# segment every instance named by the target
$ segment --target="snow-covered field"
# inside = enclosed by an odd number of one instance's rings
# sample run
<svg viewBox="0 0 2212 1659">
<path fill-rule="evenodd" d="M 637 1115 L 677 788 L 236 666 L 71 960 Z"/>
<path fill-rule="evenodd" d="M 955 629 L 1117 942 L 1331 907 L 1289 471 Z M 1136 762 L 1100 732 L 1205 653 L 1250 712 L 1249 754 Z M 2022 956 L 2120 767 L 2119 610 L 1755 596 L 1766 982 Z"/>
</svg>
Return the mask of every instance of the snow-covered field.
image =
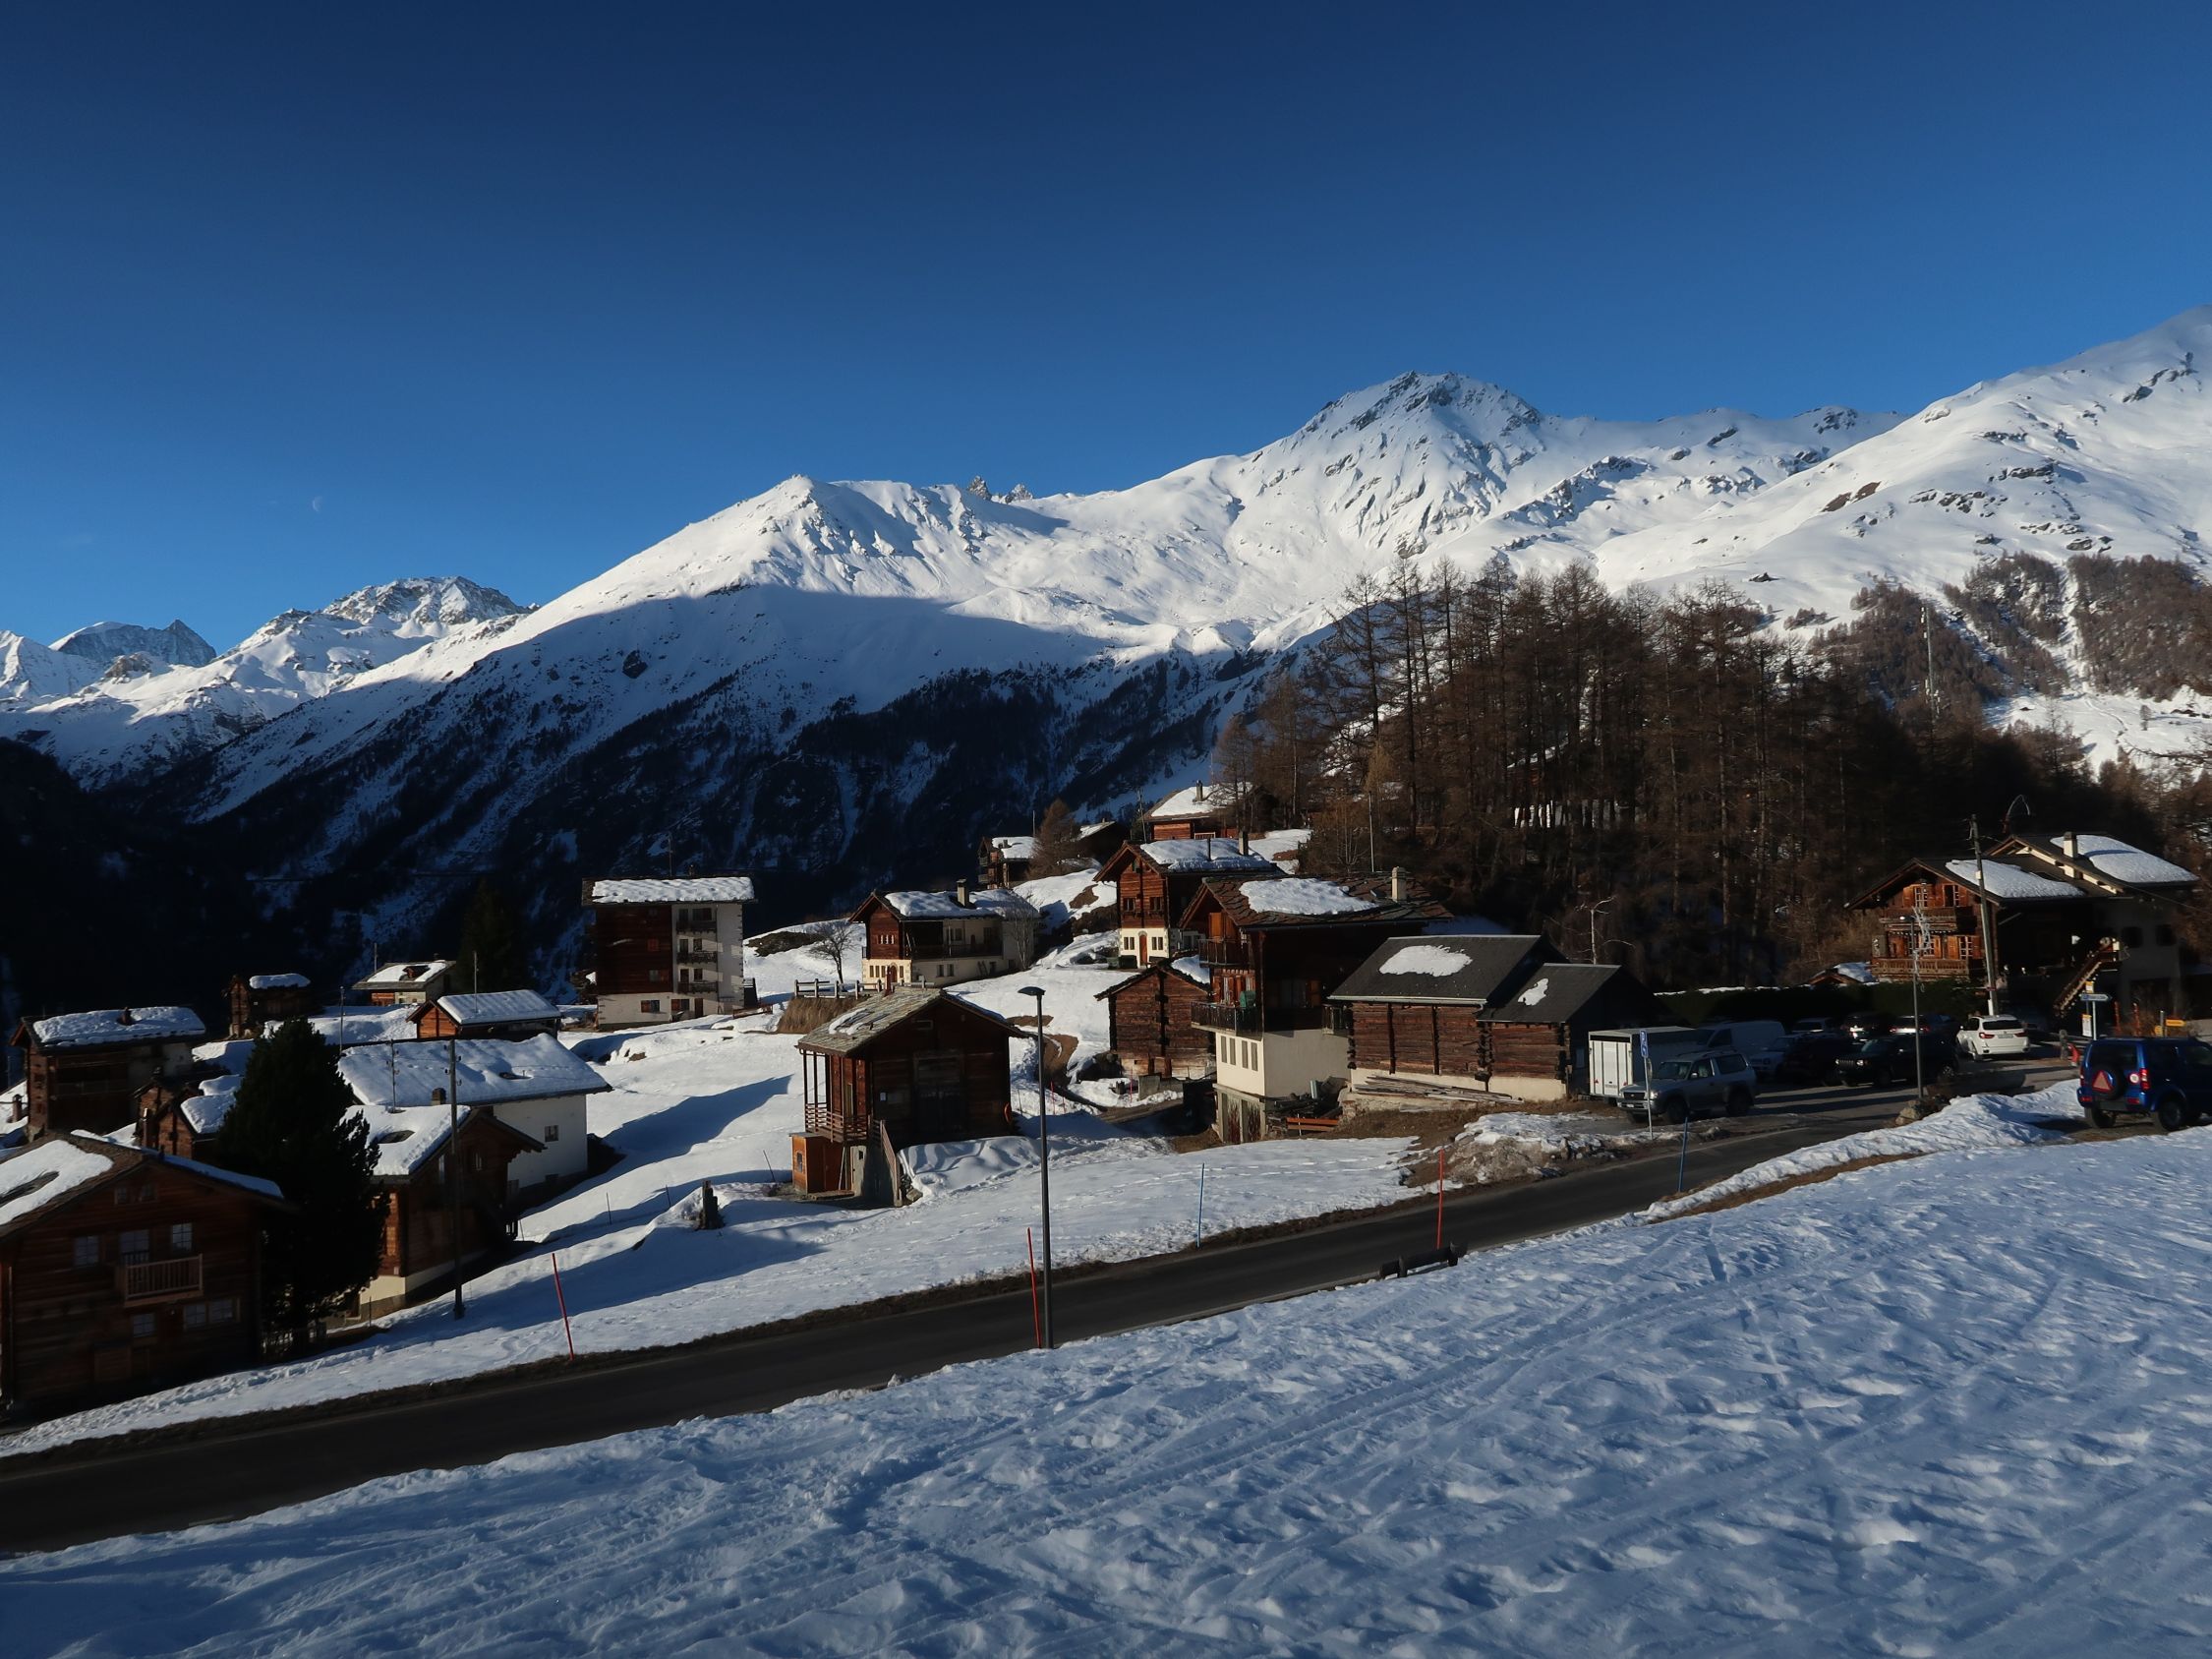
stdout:
<svg viewBox="0 0 2212 1659">
<path fill-rule="evenodd" d="M 2080 1147 L 1942 1154 L 1662 1226 L 1620 1225 L 1492 1253 L 1455 1271 L 948 1371 L 886 1391 L 391 1480 L 241 1523 L 0 1563 L 0 1600 L 11 1653 L 451 1651 L 1149 1653 L 2197 1654 L 2212 1640 L 2212 1517 L 2200 1467 L 2212 1407 L 2212 1261 L 2202 1223 L 2212 1130 Z"/>
<path fill-rule="evenodd" d="M 0 1455 L 164 1423 L 294 1406 L 556 1357 L 566 1350 L 552 1274 L 555 1253 L 580 1353 L 664 1345 L 931 1287 L 1022 1272 L 1040 1198 L 1033 1141 L 1018 1137 L 927 1151 L 915 1159 L 925 1202 L 901 1211 L 865 1212 L 807 1202 L 770 1188 L 789 1179 L 789 1137 L 804 1126 L 795 1037 L 769 1033 L 764 1015 L 570 1038 L 612 1087 L 587 1105 L 592 1131 L 624 1152 L 623 1162 L 523 1217 L 524 1253 L 467 1283 L 468 1317 L 457 1324 L 442 1300 L 393 1317 L 374 1338 L 303 1361 L 221 1376 L 35 1425 L 0 1439 Z M 1105 1124 L 1077 1099 L 1053 1097 L 1053 1243 L 1057 1263 L 1120 1260 L 1183 1249 L 1196 1234 L 1201 1164 L 1207 1233 L 1403 1200 L 1400 1172 L 1410 1141 L 1394 1138 L 1260 1143 L 1187 1156 Z M 962 993 L 1004 1015 L 1029 1014 L 1020 986 L 1044 986 L 1049 1032 L 1076 1035 L 1077 1062 L 1105 1041 L 1105 1009 L 1094 993 L 1120 977 L 1113 971 L 1068 964 L 1091 948 L 1081 942 L 1019 975 L 962 985 Z M 830 971 L 813 950 L 761 958 L 763 991 Z M 1036 1096 L 1034 1046 L 1017 1041 L 1012 1075 L 1017 1110 L 1033 1129 Z M 702 1182 L 715 1185 L 726 1226 L 708 1233 L 687 1225 Z"/>
</svg>

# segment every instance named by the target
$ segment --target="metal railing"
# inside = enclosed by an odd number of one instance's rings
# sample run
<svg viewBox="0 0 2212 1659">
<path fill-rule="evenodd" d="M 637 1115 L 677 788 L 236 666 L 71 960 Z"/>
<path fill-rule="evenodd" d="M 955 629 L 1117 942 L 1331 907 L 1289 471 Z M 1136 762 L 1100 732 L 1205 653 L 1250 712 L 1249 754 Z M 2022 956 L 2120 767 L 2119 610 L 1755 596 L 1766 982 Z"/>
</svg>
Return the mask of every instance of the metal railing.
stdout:
<svg viewBox="0 0 2212 1659">
<path fill-rule="evenodd" d="M 116 1271 L 118 1290 L 125 1304 L 199 1296 L 203 1287 L 203 1257 L 193 1256 L 119 1265 Z"/>
<path fill-rule="evenodd" d="M 1284 1007 L 1240 1003 L 1200 1003 L 1193 1009 L 1192 1024 L 1203 1028 L 1239 1033 L 1259 1033 L 1321 1029 L 1329 1024 L 1330 1014 L 1327 1006 Z"/>
</svg>

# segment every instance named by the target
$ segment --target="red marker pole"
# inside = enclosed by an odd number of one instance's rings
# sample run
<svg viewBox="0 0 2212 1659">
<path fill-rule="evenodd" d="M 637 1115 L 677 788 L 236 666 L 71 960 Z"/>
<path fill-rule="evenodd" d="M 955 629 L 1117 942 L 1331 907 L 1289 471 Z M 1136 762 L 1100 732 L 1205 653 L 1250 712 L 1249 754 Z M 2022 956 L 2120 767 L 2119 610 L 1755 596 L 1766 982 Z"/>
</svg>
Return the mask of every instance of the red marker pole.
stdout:
<svg viewBox="0 0 2212 1659">
<path fill-rule="evenodd" d="M 1024 1228 L 1028 1249 L 1030 1285 L 1032 1296 L 1033 1345 L 1040 1348 L 1043 1344 L 1041 1318 L 1038 1302 L 1038 1291 L 1033 1228 Z"/>
<path fill-rule="evenodd" d="M 1437 1178 L 1436 1248 L 1440 1251 L 1443 1246 L 1443 1228 L 1444 1218 L 1443 1208 L 1446 1148 L 1439 1146 L 1437 1154 Z"/>
<path fill-rule="evenodd" d="M 576 1358 L 571 1328 L 560 1279 L 556 1253 L 551 1253 L 553 1280 L 567 1343 L 568 1357 L 572 1360 Z"/>
</svg>

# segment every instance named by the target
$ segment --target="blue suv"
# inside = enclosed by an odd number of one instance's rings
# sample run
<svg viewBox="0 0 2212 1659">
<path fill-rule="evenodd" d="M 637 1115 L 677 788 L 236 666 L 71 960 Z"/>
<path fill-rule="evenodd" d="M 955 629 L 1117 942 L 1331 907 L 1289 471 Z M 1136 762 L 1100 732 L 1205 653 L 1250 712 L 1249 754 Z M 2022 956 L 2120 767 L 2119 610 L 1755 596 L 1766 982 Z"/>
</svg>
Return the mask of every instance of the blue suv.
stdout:
<svg viewBox="0 0 2212 1659">
<path fill-rule="evenodd" d="M 2117 1113 L 2152 1113 L 2163 1131 L 2177 1131 L 2212 1117 L 2212 1044 L 2193 1038 L 2103 1037 L 2089 1042 L 2082 1054 L 2076 1098 L 2092 1125 L 2110 1128 Z"/>
</svg>

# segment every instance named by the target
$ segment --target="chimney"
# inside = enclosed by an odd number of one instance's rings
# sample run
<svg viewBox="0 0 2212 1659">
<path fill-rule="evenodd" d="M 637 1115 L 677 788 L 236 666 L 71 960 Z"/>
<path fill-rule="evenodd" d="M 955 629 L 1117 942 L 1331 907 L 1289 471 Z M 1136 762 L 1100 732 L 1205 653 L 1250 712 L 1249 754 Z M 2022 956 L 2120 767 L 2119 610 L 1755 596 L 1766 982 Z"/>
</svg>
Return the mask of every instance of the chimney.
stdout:
<svg viewBox="0 0 2212 1659">
<path fill-rule="evenodd" d="M 971 892 L 968 880 L 963 876 L 957 881 L 955 891 L 956 902 L 962 908 L 970 907 L 971 900 Z"/>
<path fill-rule="evenodd" d="M 1407 886 L 1403 867 L 1394 865 L 1390 872 L 1390 897 L 1393 902 L 1404 902 L 1407 896 Z"/>
<path fill-rule="evenodd" d="M 2061 835 L 2061 849 L 2068 860 L 2078 860 L 2080 856 L 2078 834 L 2070 830 Z"/>
<path fill-rule="evenodd" d="M 446 1103 L 446 1091 L 441 1087 L 435 1087 L 431 1093 L 431 1104 L 435 1105 Z"/>
</svg>

